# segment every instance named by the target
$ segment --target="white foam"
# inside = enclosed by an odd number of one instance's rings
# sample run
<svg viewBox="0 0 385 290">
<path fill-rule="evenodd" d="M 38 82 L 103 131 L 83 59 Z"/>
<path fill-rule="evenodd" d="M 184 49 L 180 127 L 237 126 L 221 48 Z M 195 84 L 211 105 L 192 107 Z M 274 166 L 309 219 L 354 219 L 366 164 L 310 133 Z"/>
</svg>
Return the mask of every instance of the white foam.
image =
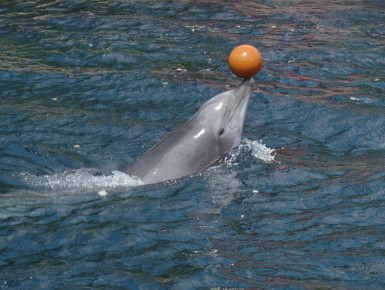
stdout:
<svg viewBox="0 0 385 290">
<path fill-rule="evenodd" d="M 261 143 L 262 139 L 260 142 L 256 141 L 253 141 L 246 139 L 244 141 L 247 146 L 251 149 L 251 152 L 252 156 L 256 158 L 269 163 L 275 161 L 275 159 L 276 153 L 274 153 L 274 149 L 268 148 L 265 144 Z"/>
<path fill-rule="evenodd" d="M 275 160 L 276 153 L 274 153 L 274 149 L 268 147 L 260 141 L 254 141 L 247 139 L 242 139 L 240 145 L 236 148 L 230 152 L 231 156 L 225 160 L 228 165 L 238 165 L 237 159 L 242 152 L 247 154 L 251 154 L 255 158 L 261 160 L 265 162 L 270 163 L 274 162 Z"/>
<path fill-rule="evenodd" d="M 61 191 L 65 190 L 70 191 L 98 191 L 104 193 L 108 189 L 125 189 L 136 186 L 141 185 L 140 180 L 132 177 L 120 171 L 113 171 L 108 174 L 102 174 L 94 169 L 78 169 L 55 174 L 38 176 L 27 173 L 22 173 L 20 176 L 29 187 L 48 190 Z"/>
</svg>

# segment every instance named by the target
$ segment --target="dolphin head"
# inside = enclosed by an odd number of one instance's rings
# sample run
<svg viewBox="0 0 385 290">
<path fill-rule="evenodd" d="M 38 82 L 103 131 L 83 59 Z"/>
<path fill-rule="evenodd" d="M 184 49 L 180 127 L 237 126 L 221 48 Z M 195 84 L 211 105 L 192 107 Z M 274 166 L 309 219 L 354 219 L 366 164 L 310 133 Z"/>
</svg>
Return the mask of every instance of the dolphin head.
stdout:
<svg viewBox="0 0 385 290">
<path fill-rule="evenodd" d="M 249 100 L 254 87 L 254 80 L 251 78 L 242 82 L 242 84 L 235 89 L 224 92 L 215 96 L 202 105 L 200 109 L 196 114 L 194 119 L 196 128 L 203 128 L 205 134 L 201 135 L 210 135 L 213 140 L 216 140 L 215 147 L 209 149 L 214 149 L 220 157 L 233 147 L 239 146 L 245 117 Z"/>
</svg>

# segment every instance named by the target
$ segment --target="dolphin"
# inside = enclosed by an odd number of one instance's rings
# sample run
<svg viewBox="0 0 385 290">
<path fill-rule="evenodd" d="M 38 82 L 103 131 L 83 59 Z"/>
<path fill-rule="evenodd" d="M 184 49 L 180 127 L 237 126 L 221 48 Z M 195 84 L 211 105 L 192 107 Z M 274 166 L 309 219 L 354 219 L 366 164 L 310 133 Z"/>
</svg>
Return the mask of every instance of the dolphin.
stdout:
<svg viewBox="0 0 385 290">
<path fill-rule="evenodd" d="M 135 161 L 122 170 L 127 174 L 139 178 L 143 185 L 157 183 L 182 177 L 195 174 L 218 162 L 230 149 L 239 145 L 248 104 L 251 95 L 254 88 L 254 80 L 252 78 L 244 80 L 237 88 L 219 94 L 206 101 L 188 122 L 178 128 L 167 135 L 160 141 Z"/>
</svg>

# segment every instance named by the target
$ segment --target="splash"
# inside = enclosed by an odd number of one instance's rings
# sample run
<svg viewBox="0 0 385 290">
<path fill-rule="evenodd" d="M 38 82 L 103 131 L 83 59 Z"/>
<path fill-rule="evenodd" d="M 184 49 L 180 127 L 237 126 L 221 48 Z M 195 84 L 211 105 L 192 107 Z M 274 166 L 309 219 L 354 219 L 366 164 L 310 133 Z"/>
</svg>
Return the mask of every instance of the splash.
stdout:
<svg viewBox="0 0 385 290">
<path fill-rule="evenodd" d="M 113 171 L 107 174 L 104 174 L 95 169 L 78 169 L 50 175 L 46 175 L 38 176 L 27 173 L 21 173 L 20 178 L 30 187 L 34 189 L 38 189 L 58 191 L 77 191 L 81 192 L 88 191 L 98 191 L 100 195 L 105 195 L 107 191 L 105 190 L 121 190 L 140 185 L 142 184 L 139 180 L 119 171 Z"/>
<path fill-rule="evenodd" d="M 210 209 L 210 214 L 221 214 L 222 210 L 228 208 L 232 202 L 239 197 L 239 192 L 243 191 L 244 185 L 241 180 L 242 176 L 239 171 L 235 169 L 238 166 L 242 167 L 242 165 L 252 158 L 255 158 L 264 162 L 269 163 L 277 162 L 275 160 L 276 153 L 260 141 L 254 141 L 247 139 L 242 139 L 239 146 L 231 150 L 227 158 L 223 159 L 226 166 L 221 166 L 220 164 L 209 169 L 210 174 L 209 174 L 207 179 L 208 183 L 212 189 L 211 193 L 212 201 L 216 206 Z M 258 194 L 259 190 L 254 188 L 251 192 L 254 194 Z M 245 216 L 242 212 L 239 216 L 243 217 Z M 206 209 L 204 213 L 208 213 Z"/>
<path fill-rule="evenodd" d="M 261 160 L 267 163 L 275 162 L 276 153 L 274 153 L 274 149 L 268 147 L 260 141 L 254 141 L 247 139 L 242 139 L 240 145 L 236 148 L 231 151 L 229 157 L 224 160 L 229 165 L 238 165 L 239 156 L 244 154 L 248 156 L 250 155 L 257 159 Z"/>
<path fill-rule="evenodd" d="M 256 141 L 252 141 L 247 139 L 244 140 L 245 146 L 247 146 L 251 151 L 251 155 L 256 158 L 269 163 L 275 161 L 275 159 L 276 153 L 274 153 L 274 149 L 268 148 L 265 144 L 261 143 L 262 139 L 260 142 Z"/>
</svg>

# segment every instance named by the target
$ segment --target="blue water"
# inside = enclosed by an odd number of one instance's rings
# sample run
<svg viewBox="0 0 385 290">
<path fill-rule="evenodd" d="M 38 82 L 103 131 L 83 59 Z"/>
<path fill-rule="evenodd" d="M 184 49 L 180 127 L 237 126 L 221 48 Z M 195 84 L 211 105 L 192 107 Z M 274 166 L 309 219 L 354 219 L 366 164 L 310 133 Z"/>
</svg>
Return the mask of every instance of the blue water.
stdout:
<svg viewBox="0 0 385 290">
<path fill-rule="evenodd" d="M 115 288 L 142 289 L 192 289 L 202 287 L 251 287 L 272 289 L 341 288 L 385 288 L 385 23 L 385 6 L 383 0 L 361 1 L 282 1 L 95 1 L 69 0 L 14 1 L 2 0 L 0 8 L 0 288 L 37 289 Z M 187 121 L 207 99 L 240 83 L 227 67 L 227 57 L 232 48 L 240 43 L 251 43 L 259 48 L 264 58 L 263 70 L 256 76 L 257 87 L 248 109 L 241 146 L 231 152 L 228 162 L 193 176 L 156 185 L 142 186 L 119 170 L 142 154 L 168 132 Z M 270 160 L 268 152 L 277 149 Z"/>
</svg>

